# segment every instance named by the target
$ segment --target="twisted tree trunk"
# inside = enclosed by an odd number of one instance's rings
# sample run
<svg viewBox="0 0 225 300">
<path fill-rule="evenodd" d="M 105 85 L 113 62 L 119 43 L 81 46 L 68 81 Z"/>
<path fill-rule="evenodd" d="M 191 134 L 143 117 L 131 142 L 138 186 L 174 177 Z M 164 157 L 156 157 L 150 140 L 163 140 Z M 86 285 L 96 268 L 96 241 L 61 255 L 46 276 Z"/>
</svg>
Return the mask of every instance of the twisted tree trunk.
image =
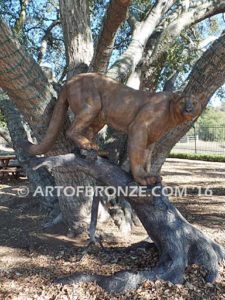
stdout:
<svg viewBox="0 0 225 300">
<path fill-rule="evenodd" d="M 66 284 L 71 283 L 95 281 L 99 285 L 110 292 L 123 292 L 129 289 L 134 289 L 141 283 L 146 280 L 153 280 L 159 278 L 170 281 L 174 283 L 182 283 L 185 269 L 188 265 L 195 264 L 203 265 L 207 272 L 206 281 L 211 282 L 215 280 L 218 274 L 219 263 L 225 258 L 225 249 L 205 236 L 203 233 L 190 224 L 170 202 L 163 189 L 162 184 L 148 189 L 148 193 L 142 198 L 137 191 L 136 195 L 128 195 L 127 199 L 135 211 L 151 239 L 153 240 L 159 252 L 160 257 L 157 266 L 151 270 L 140 271 L 136 273 L 129 271 L 121 271 L 110 276 L 90 275 L 80 273 L 56 280 L 56 282 Z M 120 187 L 137 187 L 136 183 L 132 182 L 132 178 L 118 167 L 101 158 L 93 161 L 76 158 L 74 154 L 68 154 L 55 157 L 45 158 L 40 158 L 33 160 L 36 169 L 42 166 L 53 168 L 61 166 L 72 166 L 77 170 L 81 170 L 106 185 L 117 188 Z"/>
</svg>

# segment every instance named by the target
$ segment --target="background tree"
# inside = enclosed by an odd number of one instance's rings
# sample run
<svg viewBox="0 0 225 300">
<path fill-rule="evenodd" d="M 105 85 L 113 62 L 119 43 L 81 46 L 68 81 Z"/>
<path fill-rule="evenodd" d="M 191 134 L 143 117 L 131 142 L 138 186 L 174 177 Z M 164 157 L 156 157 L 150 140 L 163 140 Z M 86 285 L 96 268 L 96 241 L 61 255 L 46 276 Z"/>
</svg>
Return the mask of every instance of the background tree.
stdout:
<svg viewBox="0 0 225 300">
<path fill-rule="evenodd" d="M 58 81 L 77 73 L 96 70 L 137 89 L 139 88 L 150 91 L 180 89 L 184 95 L 194 94 L 202 104 L 202 109 L 206 106 L 211 97 L 224 83 L 225 68 L 224 51 L 224 36 L 221 29 L 222 20 L 219 15 L 215 20 L 212 17 L 225 12 L 225 1 L 212 0 L 208 1 L 177 1 L 173 0 L 143 1 L 111 0 L 106 8 L 105 2 L 64 0 L 56 1 L 8 1 L 1 1 L 0 42 L 0 86 L 8 95 L 30 125 L 34 135 L 39 141 L 45 133 L 57 93 L 54 88 L 53 80 L 49 81 L 37 62 L 48 62 L 52 63 Z M 85 197 L 67 197 L 60 195 L 59 200 L 62 213 L 69 226 L 77 229 L 85 226 L 87 212 L 92 199 Z M 157 143 L 153 152 L 151 174 L 158 174 L 167 156 L 174 145 L 192 126 L 192 122 L 188 122 L 171 131 Z M 100 139 L 102 147 L 108 149 L 112 161 L 121 164 L 126 160 L 126 139 L 109 128 Z M 55 167 L 53 174 L 56 184 L 62 186 L 95 184 L 96 180 L 79 170 L 75 170 L 71 167 L 59 170 Z M 71 152 L 73 147 L 64 134 L 69 122 L 69 117 L 56 144 L 48 155 L 52 155 Z M 201 22 L 213 22 L 220 25 L 212 33 L 204 35 L 199 24 L 209 25 Z M 105 16 L 100 30 L 97 22 L 93 16 L 97 15 Z M 215 278 L 217 268 L 216 264 L 210 280 Z M 204 45 L 209 49 L 205 52 L 201 51 Z M 211 41 L 215 41 L 210 47 Z M 208 269 L 213 266 L 210 263 Z M 13 34 L 9 27 L 13 29 Z"/>
<path fill-rule="evenodd" d="M 199 118 L 195 125 L 195 129 L 196 128 L 199 135 L 199 139 L 201 140 L 208 141 L 221 141 L 221 142 L 225 140 L 225 134 L 224 130 L 225 124 L 225 113 L 218 108 L 210 107 L 208 107 Z"/>
</svg>

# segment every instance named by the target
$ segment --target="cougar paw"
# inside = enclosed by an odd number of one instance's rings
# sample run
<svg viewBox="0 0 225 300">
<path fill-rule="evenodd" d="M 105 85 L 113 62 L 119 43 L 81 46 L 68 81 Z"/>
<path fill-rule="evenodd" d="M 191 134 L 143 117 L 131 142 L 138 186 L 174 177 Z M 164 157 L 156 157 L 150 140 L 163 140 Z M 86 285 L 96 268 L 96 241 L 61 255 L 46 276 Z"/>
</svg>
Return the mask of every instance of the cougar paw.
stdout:
<svg viewBox="0 0 225 300">
<path fill-rule="evenodd" d="M 90 149 L 98 151 L 99 150 L 99 146 L 97 144 L 91 143 L 90 146 L 91 148 Z"/>
<path fill-rule="evenodd" d="M 84 143 L 81 145 L 81 149 L 88 150 L 93 150 L 98 151 L 99 149 L 99 148 L 96 144 L 92 143 Z"/>
<path fill-rule="evenodd" d="M 162 181 L 162 177 L 160 176 L 150 176 L 150 175 L 145 178 L 145 179 L 147 183 L 147 185 L 151 185 L 160 184 Z"/>
<path fill-rule="evenodd" d="M 135 180 L 140 184 L 145 186 L 146 185 L 153 185 L 161 183 L 162 179 L 162 177 L 160 176 L 154 176 L 144 173 L 146 174 L 140 174 L 142 175 L 135 176 Z"/>
<path fill-rule="evenodd" d="M 149 185 L 153 185 L 157 183 L 157 179 L 156 176 L 148 176 L 144 179 L 146 180 L 146 184 Z"/>
</svg>

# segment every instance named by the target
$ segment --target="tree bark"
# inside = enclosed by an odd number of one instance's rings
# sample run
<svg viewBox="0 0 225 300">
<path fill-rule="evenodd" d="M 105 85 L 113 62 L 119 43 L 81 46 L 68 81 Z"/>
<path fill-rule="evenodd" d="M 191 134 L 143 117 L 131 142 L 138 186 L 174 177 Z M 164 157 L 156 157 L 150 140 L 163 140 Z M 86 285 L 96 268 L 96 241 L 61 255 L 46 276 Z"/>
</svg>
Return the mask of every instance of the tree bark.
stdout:
<svg viewBox="0 0 225 300">
<path fill-rule="evenodd" d="M 225 1 L 218 1 L 213 0 L 209 1 L 199 1 L 194 4 L 186 1 L 183 5 L 183 9 L 179 11 L 175 10 L 173 15 L 162 21 L 162 24 L 164 28 L 161 33 L 156 45 L 155 45 L 150 57 L 148 55 L 144 60 L 143 70 L 142 71 L 144 74 L 142 85 L 143 88 L 152 92 L 157 88 L 158 81 L 160 73 L 166 61 L 168 51 L 173 44 L 176 38 L 179 37 L 181 32 L 187 28 L 211 16 L 215 15 L 219 13 L 225 12 Z M 145 53 L 148 54 L 148 51 Z"/>
<path fill-rule="evenodd" d="M 60 5 L 61 15 L 65 41 L 65 45 L 69 69 L 68 78 L 77 73 L 83 72 L 87 71 L 87 67 L 89 64 L 93 54 L 93 46 L 90 31 L 88 3 L 87 1 L 82 2 L 80 1 L 76 2 L 72 0 L 69 1 L 61 0 Z M 64 196 L 62 200 L 60 198 L 60 206 L 63 212 L 64 218 L 68 220 L 72 220 L 73 226 L 69 226 L 79 230 L 86 228 L 86 223 L 83 216 L 88 216 L 92 202 L 92 198 L 81 194 L 79 197 L 73 196 L 68 198 Z M 82 172 L 66 169 L 63 174 L 65 182 L 65 186 L 93 186 L 97 184 L 95 180 Z M 112 22 L 112 17 L 115 22 L 110 30 L 112 30 L 111 35 L 115 31 L 119 24 L 125 16 L 124 15 L 128 5 L 129 0 L 117 0 L 112 3 L 112 7 L 111 13 L 115 12 L 115 6 L 119 2 L 123 12 L 118 15 L 118 20 L 115 21 L 115 15 L 109 15 L 106 21 L 108 29 L 108 22 Z M 110 153 L 111 159 L 118 159 L 115 155 L 115 151 L 112 144 L 109 145 L 111 146 L 106 148 Z M 108 45 L 99 44 L 104 42 L 107 34 L 104 30 L 103 32 L 98 45 L 104 48 Z M 106 41 L 110 44 L 110 39 L 114 37 L 112 36 Z M 71 17 L 71 11 L 73 11 L 73 15 Z M 120 138 L 124 140 L 124 135 Z M 130 228 L 130 223 L 126 225 Z M 125 225 L 125 222 L 120 223 Z"/>
<path fill-rule="evenodd" d="M 48 42 L 51 36 L 51 32 L 54 27 L 60 24 L 60 21 L 56 19 L 56 20 L 53 21 L 45 31 L 45 33 L 43 37 L 42 38 L 41 45 L 38 51 L 38 62 L 40 65 L 43 61 L 44 55 L 45 55 L 47 50 Z"/>
<path fill-rule="evenodd" d="M 68 70 L 67 78 L 79 73 L 87 72 L 90 63 L 93 55 L 93 45 L 91 32 L 90 28 L 89 11 L 88 0 L 75 0 L 60 0 L 60 5 L 61 19 L 63 28 L 65 45 L 66 49 L 66 56 L 67 60 Z"/>
<path fill-rule="evenodd" d="M 225 34 L 222 34 L 220 38 L 216 40 L 206 52 L 202 56 L 196 63 L 188 79 L 188 83 L 183 92 L 184 95 L 193 95 L 201 102 L 202 106 L 202 111 L 206 106 L 208 102 L 217 89 L 222 86 L 225 82 Z M 185 122 L 185 123 L 177 127 L 165 135 L 155 146 L 152 159 L 152 168 L 151 172 L 154 174 L 159 174 L 160 170 L 168 155 L 171 150 L 184 134 L 186 134 L 191 127 L 194 122 Z"/>
<path fill-rule="evenodd" d="M 38 64 L 28 55 L 9 29 L 4 22 L 0 20 L 0 43 L 1 47 L 0 66 L 0 86 L 9 96 L 13 101 L 28 123 L 33 131 L 35 137 L 40 141 L 45 134 L 51 114 L 52 110 L 54 106 L 56 93 L 48 83 L 47 79 Z M 69 200 L 64 194 L 59 197 L 59 203 L 63 218 L 70 228 L 80 229 L 85 228 L 88 214 L 87 209 L 81 209 L 85 202 L 91 203 L 91 199 L 83 198 L 82 197 L 73 199 L 69 196 Z M 84 185 L 89 183 L 81 176 L 78 177 L 69 167 L 66 171 L 60 170 L 60 173 L 57 169 L 52 172 L 57 186 L 66 186 L 74 184 L 74 176 L 78 185 Z M 64 134 L 69 123 L 67 118 L 58 139 L 49 154 L 52 155 L 63 153 L 70 153 L 75 146 L 65 138 Z"/>
<path fill-rule="evenodd" d="M 141 22 L 137 22 L 133 32 L 131 41 L 127 49 L 113 65 L 108 71 L 107 75 L 112 78 L 122 82 L 126 82 L 126 81 L 132 72 L 135 71 L 135 68 L 142 58 L 145 47 L 149 38 L 152 34 L 157 26 L 160 22 L 163 15 L 175 2 L 174 0 L 165 1 L 161 0 L 156 2 L 156 4 L 148 13 L 145 19 Z"/>
<path fill-rule="evenodd" d="M 93 44 L 90 26 L 90 18 L 88 1 L 60 0 L 61 23 L 63 28 L 68 70 L 67 79 L 78 73 L 87 72 L 93 56 Z M 69 220 L 70 224 L 71 235 L 76 232 L 79 232 L 87 227 L 87 218 L 90 214 L 90 209 L 92 202 L 92 198 L 84 195 L 69 197 L 63 195 L 60 199 L 60 206 L 65 220 Z M 89 185 L 92 186 L 96 184 L 95 180 L 82 172 L 78 171 L 76 172 L 72 169 L 61 170 L 64 180 L 64 186 L 85 186 Z"/>
<path fill-rule="evenodd" d="M 15 151 L 16 156 L 18 160 L 25 170 L 28 177 L 29 181 L 33 186 L 33 191 L 39 185 L 44 191 L 46 186 L 55 186 L 55 181 L 53 176 L 45 169 L 34 171 L 32 168 L 30 161 L 31 157 L 27 154 L 21 149 L 20 144 L 22 137 L 25 141 L 27 138 L 27 134 L 25 130 L 23 125 L 23 121 L 21 115 L 14 105 L 10 99 L 5 99 L 0 101 L 0 108 L 3 113 L 5 117 L 10 134 L 13 148 Z M 41 206 L 46 212 L 51 213 L 54 209 L 58 201 L 56 196 L 52 197 L 48 195 L 45 197 L 41 197 L 40 202 Z"/>
<path fill-rule="evenodd" d="M 95 51 L 91 68 L 95 71 L 101 73 L 105 73 L 111 56 L 115 40 L 116 33 L 119 27 L 126 17 L 128 8 L 130 4 L 131 0 L 112 0 L 109 4 L 103 23 L 102 28 L 97 44 Z"/>
<path fill-rule="evenodd" d="M 145 196 L 141 197 L 137 191 L 136 195 L 128 195 L 127 199 L 137 214 L 148 234 L 155 244 L 159 252 L 160 257 L 157 265 L 154 269 L 141 271 L 135 273 L 131 271 L 121 271 L 110 276 L 91 275 L 78 273 L 56 280 L 56 282 L 65 284 L 72 283 L 94 281 L 109 292 L 114 293 L 123 292 L 129 289 L 134 289 L 141 283 L 146 280 L 153 280 L 158 278 L 176 283 L 182 283 L 185 269 L 188 265 L 195 264 L 203 265 L 207 272 L 206 281 L 212 282 L 217 278 L 218 274 L 219 263 L 225 259 L 225 249 L 205 236 L 203 233 L 190 224 L 170 202 L 161 184 L 154 187 L 148 188 L 148 192 Z M 76 169 L 81 170 L 90 175 L 105 185 L 117 188 L 120 187 L 138 187 L 129 175 L 116 166 L 101 158 L 93 161 L 76 158 L 74 154 L 70 154 L 47 158 L 38 158 L 32 161 L 36 169 L 44 166 L 49 168 L 53 168 L 61 166 L 72 166 Z"/>
</svg>

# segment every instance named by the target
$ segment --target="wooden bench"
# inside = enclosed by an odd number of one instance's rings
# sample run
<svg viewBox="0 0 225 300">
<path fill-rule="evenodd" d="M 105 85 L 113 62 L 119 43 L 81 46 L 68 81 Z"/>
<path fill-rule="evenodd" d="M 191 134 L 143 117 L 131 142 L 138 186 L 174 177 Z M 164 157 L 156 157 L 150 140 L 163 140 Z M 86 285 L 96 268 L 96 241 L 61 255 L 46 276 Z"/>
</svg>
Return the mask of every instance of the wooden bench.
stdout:
<svg viewBox="0 0 225 300">
<path fill-rule="evenodd" d="M 0 169 L 0 173 L 3 177 L 4 175 L 5 174 L 12 175 L 13 177 L 18 178 L 20 173 L 21 167 L 6 167 L 8 168 Z"/>
<path fill-rule="evenodd" d="M 0 174 L 3 178 L 5 174 L 14 176 L 15 178 L 19 178 L 18 177 L 22 168 L 19 164 L 17 160 L 15 155 L 10 155 L 6 156 L 0 156 Z"/>
</svg>

